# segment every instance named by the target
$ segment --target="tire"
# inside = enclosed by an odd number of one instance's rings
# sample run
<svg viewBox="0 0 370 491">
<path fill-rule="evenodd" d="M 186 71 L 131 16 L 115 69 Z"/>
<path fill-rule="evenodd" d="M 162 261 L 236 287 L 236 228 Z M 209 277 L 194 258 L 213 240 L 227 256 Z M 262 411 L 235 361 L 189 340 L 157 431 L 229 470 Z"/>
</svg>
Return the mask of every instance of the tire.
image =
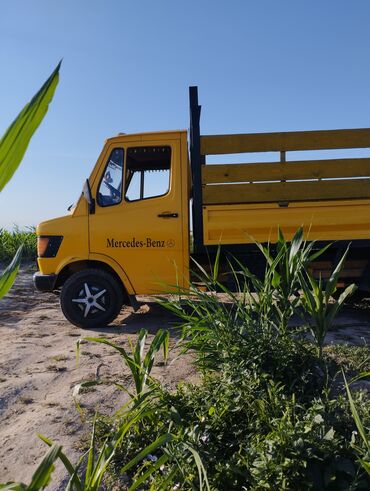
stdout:
<svg viewBox="0 0 370 491">
<path fill-rule="evenodd" d="M 99 269 L 87 269 L 75 273 L 66 281 L 62 288 L 60 298 L 61 309 L 67 320 L 76 326 L 82 328 L 90 328 L 105 327 L 117 317 L 121 309 L 123 302 L 123 293 L 121 288 L 117 281 L 111 274 Z"/>
</svg>

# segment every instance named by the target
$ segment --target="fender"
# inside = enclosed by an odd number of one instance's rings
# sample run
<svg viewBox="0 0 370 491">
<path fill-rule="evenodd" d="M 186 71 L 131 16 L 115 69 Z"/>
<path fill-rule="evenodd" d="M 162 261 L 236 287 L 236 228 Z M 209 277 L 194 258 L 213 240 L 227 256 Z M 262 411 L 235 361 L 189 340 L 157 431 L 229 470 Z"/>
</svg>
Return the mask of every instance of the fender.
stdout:
<svg viewBox="0 0 370 491">
<path fill-rule="evenodd" d="M 126 273 L 118 263 L 109 256 L 102 254 L 93 253 L 89 254 L 87 260 L 99 261 L 108 265 L 114 270 L 121 280 L 126 290 L 128 295 L 135 295 L 135 291 L 131 282 Z"/>
<path fill-rule="evenodd" d="M 67 256 L 59 263 L 55 270 L 55 274 L 58 276 L 65 267 L 76 262 L 84 261 L 88 261 L 88 256 Z"/>
</svg>

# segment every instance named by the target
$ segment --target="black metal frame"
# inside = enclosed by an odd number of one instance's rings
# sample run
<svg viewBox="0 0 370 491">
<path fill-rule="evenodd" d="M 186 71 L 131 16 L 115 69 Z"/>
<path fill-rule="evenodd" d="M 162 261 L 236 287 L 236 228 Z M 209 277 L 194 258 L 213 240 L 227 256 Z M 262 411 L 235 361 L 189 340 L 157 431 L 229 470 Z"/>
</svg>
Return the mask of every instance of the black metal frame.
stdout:
<svg viewBox="0 0 370 491">
<path fill-rule="evenodd" d="M 225 269 L 229 271 L 229 264 L 234 265 L 238 269 L 238 261 L 244 264 L 253 273 L 262 280 L 265 270 L 266 264 L 262 254 L 256 245 L 252 243 L 250 244 L 241 244 L 213 246 L 205 246 L 202 251 L 194 252 L 191 256 L 196 262 L 204 267 L 211 267 L 214 263 L 218 249 L 220 249 L 220 270 Z M 314 250 L 318 250 L 329 244 L 333 244 L 329 248 L 318 260 L 328 260 L 332 262 L 334 268 L 337 264 L 342 256 L 346 248 L 350 245 L 350 255 L 353 255 L 355 250 L 361 249 L 370 255 L 370 239 L 359 239 L 350 241 L 345 240 L 335 241 L 319 241 L 315 242 Z M 365 269 L 361 278 L 346 278 L 346 283 L 356 283 L 360 290 L 370 292 L 370 260 Z M 275 251 L 276 244 L 272 243 L 269 245 L 271 252 Z M 196 266 L 192 269 L 197 270 Z M 267 243 L 263 245 L 267 246 Z"/>
<path fill-rule="evenodd" d="M 190 160 L 192 180 L 192 210 L 193 228 L 194 250 L 197 253 L 204 251 L 203 230 L 202 201 L 202 187 L 201 166 L 205 164 L 205 157 L 200 154 L 200 121 L 201 107 L 198 103 L 198 89 L 196 85 L 189 88 L 190 116 Z"/>
</svg>

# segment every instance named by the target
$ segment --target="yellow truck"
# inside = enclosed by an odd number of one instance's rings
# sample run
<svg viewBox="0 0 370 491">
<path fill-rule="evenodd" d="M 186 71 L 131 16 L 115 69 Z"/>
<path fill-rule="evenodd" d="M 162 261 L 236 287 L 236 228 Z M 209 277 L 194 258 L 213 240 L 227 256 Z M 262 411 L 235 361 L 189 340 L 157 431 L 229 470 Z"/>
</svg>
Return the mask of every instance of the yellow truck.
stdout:
<svg viewBox="0 0 370 491">
<path fill-rule="evenodd" d="M 351 158 L 287 161 L 287 152 L 309 150 L 357 149 L 370 147 L 370 129 L 359 129 L 255 134 L 201 135 L 197 87 L 190 87 L 190 132 L 185 130 L 119 135 L 107 140 L 77 203 L 66 216 L 43 222 L 37 228 L 38 259 L 39 271 L 33 276 L 37 290 L 59 292 L 62 311 L 68 320 L 79 327 L 88 328 L 106 325 L 116 317 L 124 303 L 135 305 L 137 295 L 166 293 L 189 284 L 191 254 L 200 262 L 208 261 L 220 246 L 224 257 L 231 255 L 240 258 L 257 274 L 263 274 L 263 265 L 253 240 L 275 243 L 279 226 L 288 238 L 302 225 L 309 240 L 316 240 L 319 246 L 330 241 L 334 245 L 312 266 L 314 273 L 326 277 L 350 241 L 351 251 L 342 274 L 341 283 L 355 281 L 360 288 L 370 290 L 370 158 Z M 241 154 L 250 152 L 277 152 L 277 162 L 214 164 L 206 161 L 207 156 L 222 154 Z M 194 245 L 190 253 L 191 214 Z"/>
</svg>

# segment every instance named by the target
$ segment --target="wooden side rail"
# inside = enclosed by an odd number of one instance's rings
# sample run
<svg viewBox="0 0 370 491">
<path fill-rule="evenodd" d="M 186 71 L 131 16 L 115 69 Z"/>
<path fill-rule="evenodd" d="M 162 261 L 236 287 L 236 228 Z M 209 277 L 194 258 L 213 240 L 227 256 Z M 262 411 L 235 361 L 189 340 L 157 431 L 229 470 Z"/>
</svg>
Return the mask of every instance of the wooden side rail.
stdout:
<svg viewBox="0 0 370 491">
<path fill-rule="evenodd" d="M 370 158 L 349 158 L 325 160 L 285 161 L 285 152 L 290 151 L 359 148 L 370 147 L 370 129 L 355 129 L 351 130 L 339 130 L 254 134 L 201 136 L 201 155 L 281 151 L 281 162 L 267 163 L 207 165 L 202 165 L 202 201 L 204 205 L 213 204 L 260 203 L 277 202 L 283 205 L 293 201 L 306 201 L 348 199 L 370 199 Z"/>
<path fill-rule="evenodd" d="M 200 137 L 200 155 L 227 154 L 250 152 L 270 152 L 277 151 L 284 152 L 289 151 L 312 150 L 338 149 L 353 148 L 365 148 L 370 147 L 370 128 L 364 128 L 362 129 L 349 129 L 335 130 L 313 131 L 290 132 L 272 133 L 249 134 L 211 135 L 204 135 Z"/>
<path fill-rule="evenodd" d="M 220 184 L 203 186 L 203 205 L 218 204 L 261 203 L 276 202 L 283 205 L 291 201 L 309 201 L 326 200 L 349 199 L 370 199 L 370 179 L 352 179 L 348 180 L 309 181 L 293 182 L 262 183 L 232 184 Z"/>
<path fill-rule="evenodd" d="M 208 164 L 202 166 L 202 184 L 231 183 L 262 181 L 279 181 L 313 179 L 364 177 L 370 177 L 370 158 L 358 158 L 354 159 L 340 159 L 324 160 L 279 162 L 269 163 L 243 164 L 226 164 L 214 165 Z"/>
</svg>

